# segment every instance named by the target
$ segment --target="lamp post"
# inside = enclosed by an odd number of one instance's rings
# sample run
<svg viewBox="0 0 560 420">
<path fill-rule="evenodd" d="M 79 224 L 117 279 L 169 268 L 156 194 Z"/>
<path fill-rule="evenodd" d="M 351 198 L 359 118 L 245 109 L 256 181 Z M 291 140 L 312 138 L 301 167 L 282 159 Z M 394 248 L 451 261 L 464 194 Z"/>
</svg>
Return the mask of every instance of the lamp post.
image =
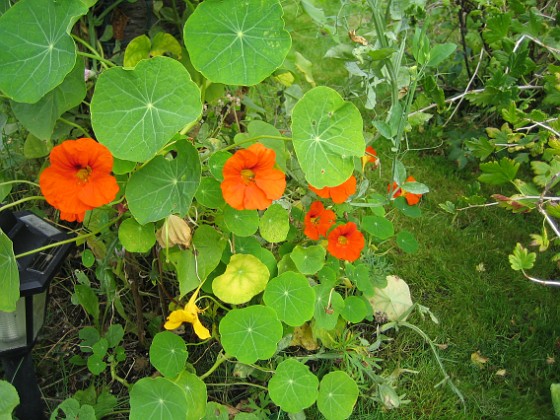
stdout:
<svg viewBox="0 0 560 420">
<path fill-rule="evenodd" d="M 20 282 L 20 296 L 14 312 L 0 312 L 0 356 L 6 378 L 17 389 L 21 403 L 16 409 L 16 415 L 21 420 L 32 420 L 44 418 L 42 401 L 34 370 L 31 352 L 44 321 L 46 312 L 49 284 L 70 251 L 73 244 L 69 243 L 44 250 L 21 258 L 17 260 Z M 58 229 L 29 211 L 13 212 L 6 210 L 0 214 L 0 229 L 11 239 L 16 255 L 67 239 L 71 236 Z"/>
</svg>

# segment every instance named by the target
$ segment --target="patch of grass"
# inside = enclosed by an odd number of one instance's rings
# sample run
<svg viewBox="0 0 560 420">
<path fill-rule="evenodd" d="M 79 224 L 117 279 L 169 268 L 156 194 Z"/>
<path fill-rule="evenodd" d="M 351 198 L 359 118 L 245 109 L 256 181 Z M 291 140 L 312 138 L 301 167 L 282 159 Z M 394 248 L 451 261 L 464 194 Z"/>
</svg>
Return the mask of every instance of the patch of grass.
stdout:
<svg viewBox="0 0 560 420">
<path fill-rule="evenodd" d="M 382 354 L 387 372 L 402 368 L 419 371 L 417 375 L 406 374 L 401 377 L 399 392 L 405 392 L 411 403 L 391 412 L 384 412 L 379 406 L 370 418 L 546 418 L 553 417 L 549 389 L 551 383 L 560 381 L 560 304 L 560 290 L 540 286 L 530 282 L 509 267 L 508 256 L 517 241 L 528 243 L 529 234 L 539 227 L 538 214 L 512 214 L 502 209 L 492 207 L 467 210 L 454 219 L 439 208 L 438 204 L 447 200 L 456 201 L 465 186 L 465 174 L 474 179 L 473 174 L 457 173 L 452 164 L 442 156 L 408 154 L 406 165 L 413 168 L 416 179 L 429 185 L 432 190 L 423 200 L 421 205 L 424 216 L 418 219 L 399 219 L 399 224 L 413 232 L 421 245 L 418 253 L 393 255 L 395 272 L 409 283 L 414 301 L 431 308 L 440 321 L 439 325 L 415 317 L 412 321 L 422 328 L 433 339 L 447 348 L 439 352 L 449 374 L 466 398 L 466 412 L 460 406 L 458 398 L 446 387 L 433 388 L 442 378 L 429 347 L 413 332 L 401 330 L 396 339 Z M 539 275 L 552 278 L 558 274 L 557 267 L 540 254 L 538 267 Z M 479 366 L 471 362 L 471 354 L 478 352 L 489 361 Z"/>
</svg>

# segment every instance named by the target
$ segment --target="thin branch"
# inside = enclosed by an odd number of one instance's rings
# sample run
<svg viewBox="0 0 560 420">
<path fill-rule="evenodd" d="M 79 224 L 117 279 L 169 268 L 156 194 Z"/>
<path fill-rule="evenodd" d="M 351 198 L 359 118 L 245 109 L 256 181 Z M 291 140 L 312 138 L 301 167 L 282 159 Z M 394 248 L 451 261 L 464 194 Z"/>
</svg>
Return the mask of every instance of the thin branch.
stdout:
<svg viewBox="0 0 560 420">
<path fill-rule="evenodd" d="M 483 47 L 480 52 L 479 59 L 476 67 L 475 70 L 466 87 L 464 93 L 468 92 L 477 75 L 481 65 L 483 56 L 485 51 Z M 464 99 L 464 95 L 463 98 L 462 96 L 454 109 L 451 114 L 443 125 L 443 127 L 447 126 L 447 125 L 455 115 Z"/>
<path fill-rule="evenodd" d="M 560 281 L 544 280 L 540 279 L 530 276 L 523 270 L 522 271 L 523 275 L 529 280 L 542 285 L 549 286 L 553 286 L 560 287 Z"/>
<path fill-rule="evenodd" d="M 485 88 L 481 88 L 479 89 L 475 89 L 470 91 L 466 91 L 460 94 L 454 96 L 445 100 L 445 103 L 452 103 L 456 101 L 461 99 L 470 94 L 476 94 L 484 92 Z M 520 90 L 540 90 L 544 88 L 542 86 L 525 85 L 516 87 Z M 416 111 L 410 113 L 409 116 L 421 113 L 437 107 L 437 103 L 433 103 L 433 104 Z"/>
</svg>

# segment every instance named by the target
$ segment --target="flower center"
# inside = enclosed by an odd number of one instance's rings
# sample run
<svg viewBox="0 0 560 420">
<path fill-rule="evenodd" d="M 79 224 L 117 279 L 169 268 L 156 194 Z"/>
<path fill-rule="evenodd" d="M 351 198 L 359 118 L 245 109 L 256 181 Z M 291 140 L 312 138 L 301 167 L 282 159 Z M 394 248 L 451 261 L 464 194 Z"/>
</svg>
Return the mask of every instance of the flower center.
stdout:
<svg viewBox="0 0 560 420">
<path fill-rule="evenodd" d="M 243 180 L 243 181 L 246 185 L 254 181 L 255 173 L 250 169 L 244 169 L 242 170 L 241 171 L 241 176 Z"/>
<path fill-rule="evenodd" d="M 308 220 L 310 220 L 311 224 L 316 225 L 319 223 L 318 217 L 312 217 Z"/>
<path fill-rule="evenodd" d="M 338 244 L 342 245 L 346 245 L 348 241 L 346 237 L 341 235 L 342 236 L 339 236 L 337 240 Z"/>
<path fill-rule="evenodd" d="M 84 183 L 87 182 L 88 178 L 92 171 L 92 168 L 89 166 L 84 167 L 86 168 L 81 168 L 76 172 L 76 176 L 80 182 Z"/>
</svg>

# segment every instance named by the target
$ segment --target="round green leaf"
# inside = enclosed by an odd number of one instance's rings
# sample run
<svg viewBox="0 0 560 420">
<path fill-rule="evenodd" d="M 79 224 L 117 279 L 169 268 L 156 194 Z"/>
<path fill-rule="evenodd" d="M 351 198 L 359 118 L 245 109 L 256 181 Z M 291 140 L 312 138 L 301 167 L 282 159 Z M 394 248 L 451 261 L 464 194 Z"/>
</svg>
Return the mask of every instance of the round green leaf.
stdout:
<svg viewBox="0 0 560 420">
<path fill-rule="evenodd" d="M 87 366 L 89 370 L 92 374 L 96 376 L 100 374 L 106 369 L 107 365 L 104 361 L 102 357 L 96 354 L 92 354 L 94 355 L 89 356 L 87 360 Z"/>
<path fill-rule="evenodd" d="M 250 364 L 260 360 L 265 360 L 273 356 L 277 348 L 278 343 L 282 337 L 283 331 L 282 324 L 277 318 L 276 313 L 273 309 L 260 305 L 255 305 L 240 309 L 232 309 L 221 321 L 219 327 L 224 350 L 238 359 L 241 363 Z"/>
<path fill-rule="evenodd" d="M 263 296 L 264 303 L 275 310 L 280 320 L 291 326 L 299 326 L 312 318 L 314 313 L 315 293 L 306 277 L 302 274 L 291 272 L 285 272 L 270 281 L 267 286 Z"/>
<path fill-rule="evenodd" d="M 121 223 L 118 230 L 118 236 L 121 243 L 128 252 L 146 252 L 150 250 L 156 241 L 155 231 L 153 223 L 148 223 L 144 225 L 140 225 L 134 218 L 128 218 Z"/>
<path fill-rule="evenodd" d="M 185 393 L 187 401 L 187 405 L 184 407 L 186 419 L 200 419 L 206 414 L 207 394 L 207 389 L 205 383 L 194 374 L 185 371 L 184 370 L 174 382 L 181 387 Z"/>
<path fill-rule="evenodd" d="M 0 91 L 17 102 L 35 103 L 47 93 L 62 83 L 67 74 L 73 69 L 76 61 L 76 51 L 74 42 L 70 35 L 70 31 L 77 18 L 87 13 L 87 9 L 81 0 L 60 1 L 44 0 L 21 0 L 0 16 L 0 86 Z"/>
<path fill-rule="evenodd" d="M 208 163 L 209 169 L 212 175 L 219 181 L 223 181 L 223 174 L 222 174 L 224 163 L 233 155 L 226 151 L 218 151 L 210 156 Z"/>
<path fill-rule="evenodd" d="M 206 207 L 214 209 L 224 207 L 225 203 L 220 186 L 220 183 L 216 179 L 208 177 L 203 177 L 195 195 L 196 200 L 201 204 Z"/>
<path fill-rule="evenodd" d="M 212 226 L 201 224 L 195 231 L 192 242 L 198 254 L 195 264 L 196 264 L 194 276 L 197 280 L 204 281 L 218 265 L 228 240 Z"/>
<path fill-rule="evenodd" d="M 263 214 L 260 220 L 259 226 L 261 237 L 267 241 L 273 243 L 281 242 L 286 240 L 290 226 L 288 212 L 279 204 L 272 204 Z"/>
<path fill-rule="evenodd" d="M 290 255 L 298 270 L 299 271 L 304 274 L 315 274 L 323 267 L 326 253 L 325 248 L 319 245 L 313 245 L 308 247 L 304 247 L 297 245 Z"/>
<path fill-rule="evenodd" d="M 12 312 L 16 310 L 16 304 L 20 296 L 19 286 L 20 287 L 18 266 L 15 257 L 13 249 L 13 243 L 0 228 L 0 283 L 2 286 L 2 293 L 0 293 L 0 311 L 8 312 Z"/>
<path fill-rule="evenodd" d="M 368 233 L 382 240 L 388 239 L 394 235 L 394 228 L 392 222 L 381 216 L 366 216 L 362 219 L 361 228 Z"/>
<path fill-rule="evenodd" d="M 91 104 L 91 113 L 92 125 L 99 141 L 107 147 L 115 157 L 126 160 L 142 162 L 151 158 L 181 129 L 198 118 L 202 110 L 200 91 L 183 65 L 176 60 L 166 57 L 156 57 L 151 59 L 140 61 L 134 69 L 125 69 L 121 67 L 110 68 L 99 76 Z"/>
<path fill-rule="evenodd" d="M 385 313 L 390 321 L 395 321 L 400 319 L 409 309 L 413 305 L 409 288 L 406 282 L 397 276 L 387 276 L 387 286 L 381 289 L 375 288 L 375 293 L 372 297 L 368 299 L 372 307 L 374 312 L 378 312 Z"/>
<path fill-rule="evenodd" d="M 158 155 L 142 168 L 132 175 L 126 187 L 125 195 L 127 199 L 129 208 L 132 214 L 140 224 L 158 221 L 172 214 L 186 215 L 200 181 L 200 163 L 197 151 L 192 144 L 185 141 L 178 141 L 174 146 L 177 152 L 176 156 L 170 160 Z"/>
<path fill-rule="evenodd" d="M 2 397 L 0 400 L 0 418 L 11 419 L 13 410 L 20 404 L 20 401 L 18 393 L 15 387 L 8 382 L 0 379 L 0 394 Z"/>
<path fill-rule="evenodd" d="M 89 268 L 92 267 L 95 262 L 95 256 L 91 250 L 87 249 L 82 252 L 81 258 L 82 262 L 82 263 L 85 267 Z"/>
<path fill-rule="evenodd" d="M 338 320 L 339 315 L 344 309 L 344 300 L 340 294 L 336 292 L 328 284 L 321 284 L 314 287 L 316 299 L 315 298 L 314 316 L 316 323 L 316 327 L 326 330 L 331 330 L 335 328 Z"/>
<path fill-rule="evenodd" d="M 25 127 L 28 131 L 39 139 L 46 140 L 51 138 L 57 120 L 61 116 L 68 110 L 80 104 L 85 97 L 86 93 L 86 88 L 84 78 L 84 62 L 81 60 L 77 60 L 73 69 L 65 78 L 62 83 L 46 94 L 37 102 L 32 104 L 13 102 L 10 103 L 17 118 Z M 46 154 L 30 156 L 26 152 L 26 157 L 42 157 L 48 155 L 49 148 Z"/>
<path fill-rule="evenodd" d="M 177 335 L 169 331 L 164 331 L 156 334 L 150 347 L 149 354 L 151 364 L 161 373 L 167 377 L 174 377 L 185 368 L 185 364 L 188 354 L 184 340 Z"/>
<path fill-rule="evenodd" d="M 122 160 L 123 159 L 114 158 L 113 161 L 113 173 L 117 175 L 127 174 L 129 173 L 136 167 L 137 163 L 132 161 Z"/>
<path fill-rule="evenodd" d="M 408 231 L 404 230 L 397 234 L 396 238 L 397 246 L 404 251 L 408 253 L 414 253 L 418 251 L 419 245 L 412 233 Z"/>
<path fill-rule="evenodd" d="M 283 410 L 289 413 L 295 413 L 311 406 L 317 400 L 319 380 L 309 369 L 306 365 L 294 359 L 286 359 L 277 366 L 275 374 L 270 380 L 268 384 L 269 393 L 271 400 Z"/>
<path fill-rule="evenodd" d="M 30 133 L 29 133 L 26 138 L 23 151 L 24 155 L 27 159 L 32 159 L 41 158 L 47 156 L 50 152 L 53 146 L 51 140 L 43 140 Z"/>
<path fill-rule="evenodd" d="M 259 219 L 257 210 L 237 210 L 227 205 L 224 209 L 224 220 L 227 228 L 236 235 L 244 237 L 253 235 L 257 231 L 259 224 Z"/>
<path fill-rule="evenodd" d="M 228 420 L 229 418 L 228 412 L 227 408 L 223 405 L 213 401 L 209 401 L 206 406 L 206 413 L 204 419 L 223 420 Z"/>
<path fill-rule="evenodd" d="M 277 0 L 245 0 L 241 2 L 234 0 L 206 0 L 197 7 L 186 23 L 184 29 L 184 40 L 193 66 L 212 82 L 248 86 L 257 84 L 273 73 L 283 62 L 291 46 L 291 37 L 284 28 L 283 11 Z"/>
<path fill-rule="evenodd" d="M 180 386 L 163 377 L 151 378 L 147 377 L 140 380 L 134 384 L 130 392 L 130 420 L 160 419 L 185 419 L 185 408 L 188 404 L 187 396 Z"/>
<path fill-rule="evenodd" d="M 319 411 L 325 416 L 327 420 L 339 420 L 348 418 L 351 415 L 359 394 L 359 390 L 357 385 L 353 379 L 347 374 L 341 371 L 335 371 L 327 374 L 323 377 L 320 383 L 317 404 Z"/>
<path fill-rule="evenodd" d="M 235 252 L 241 254 L 249 254 L 253 255 L 258 258 L 261 262 L 265 264 L 269 270 L 270 276 L 275 276 L 277 269 L 277 262 L 275 257 L 273 253 L 267 249 L 263 247 L 260 243 L 253 235 L 249 237 L 235 237 Z"/>
<path fill-rule="evenodd" d="M 259 259 L 252 255 L 246 254 L 235 254 L 231 258 L 225 272 L 221 275 L 215 278 L 212 284 L 212 288 L 215 295 L 224 302 L 234 304 L 242 304 L 248 302 L 250 299 L 264 290 L 269 279 L 269 270 Z"/>
<path fill-rule="evenodd" d="M 359 110 L 351 103 L 345 101 L 335 90 L 325 87 L 316 87 L 306 93 L 293 109 L 292 116 L 292 135 L 294 148 L 300 164 L 307 180 L 310 184 L 317 188 L 340 185 L 350 177 L 354 169 L 353 156 L 360 157 L 365 154 L 365 142 L 362 131 L 363 123 Z"/>
<path fill-rule="evenodd" d="M 341 316 L 346 320 L 352 323 L 359 323 L 367 316 L 368 312 L 365 301 L 361 297 L 353 296 L 348 296 L 344 301 L 344 308 L 341 313 Z"/>
</svg>

